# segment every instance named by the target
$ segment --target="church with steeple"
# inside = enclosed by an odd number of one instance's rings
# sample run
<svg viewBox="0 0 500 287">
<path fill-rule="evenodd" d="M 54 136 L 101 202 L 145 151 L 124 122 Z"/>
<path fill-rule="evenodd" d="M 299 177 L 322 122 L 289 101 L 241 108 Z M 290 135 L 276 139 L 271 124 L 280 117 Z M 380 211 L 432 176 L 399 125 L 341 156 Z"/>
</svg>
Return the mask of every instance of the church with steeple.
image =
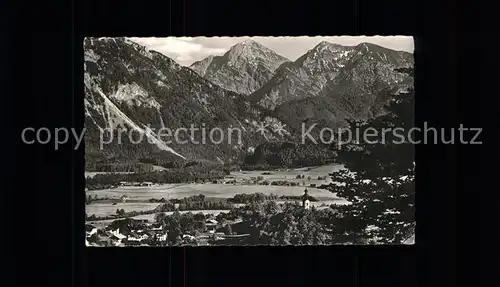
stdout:
<svg viewBox="0 0 500 287">
<path fill-rule="evenodd" d="M 310 202 L 307 187 L 304 191 L 304 193 L 302 197 L 302 207 L 307 210 L 308 209 L 310 208 Z"/>
</svg>

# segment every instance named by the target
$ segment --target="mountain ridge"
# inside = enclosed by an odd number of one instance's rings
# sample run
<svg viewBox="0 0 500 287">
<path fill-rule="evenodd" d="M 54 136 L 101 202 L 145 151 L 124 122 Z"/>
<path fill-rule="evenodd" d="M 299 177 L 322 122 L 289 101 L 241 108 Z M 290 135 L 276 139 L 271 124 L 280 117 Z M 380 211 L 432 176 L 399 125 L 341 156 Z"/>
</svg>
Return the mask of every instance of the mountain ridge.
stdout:
<svg viewBox="0 0 500 287">
<path fill-rule="evenodd" d="M 263 106 L 269 109 L 274 109 L 279 105 L 290 100 L 300 98 L 314 97 L 322 94 L 326 90 L 332 89 L 333 85 L 339 86 L 344 83 L 343 87 L 348 86 L 348 83 L 343 82 L 336 80 L 337 76 L 341 76 L 345 81 L 349 81 L 349 70 L 352 69 L 353 62 L 363 59 L 366 54 L 371 55 L 374 49 L 380 59 L 371 58 L 370 61 L 388 61 L 392 68 L 397 68 L 406 65 L 408 60 L 413 55 L 410 53 L 396 51 L 373 44 L 369 43 L 361 43 L 355 46 L 344 46 L 323 41 L 307 52 L 290 64 L 287 63 L 280 66 L 271 80 L 260 89 L 249 96 L 253 101 L 257 101 Z M 394 55 L 395 52 L 399 57 Z"/>
</svg>

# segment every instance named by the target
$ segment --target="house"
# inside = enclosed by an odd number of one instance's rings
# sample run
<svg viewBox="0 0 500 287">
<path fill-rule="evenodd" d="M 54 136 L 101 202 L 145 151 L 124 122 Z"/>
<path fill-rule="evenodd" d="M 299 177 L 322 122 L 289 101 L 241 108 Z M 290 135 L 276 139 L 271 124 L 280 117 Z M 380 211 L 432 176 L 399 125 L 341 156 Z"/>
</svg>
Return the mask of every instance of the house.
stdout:
<svg viewBox="0 0 500 287">
<path fill-rule="evenodd" d="M 110 234 L 115 237 L 119 240 L 121 240 L 127 237 L 127 236 L 124 235 L 120 233 L 120 231 L 118 227 L 116 230 L 113 230 L 109 231 Z"/>
<path fill-rule="evenodd" d="M 218 223 L 218 221 L 214 219 L 208 219 L 206 222 L 207 225 L 217 225 Z"/>
<path fill-rule="evenodd" d="M 215 231 L 217 227 L 218 223 L 217 221 L 213 219 L 210 219 L 206 221 L 205 224 L 206 227 L 208 232 L 213 234 Z"/>
<path fill-rule="evenodd" d="M 188 234 L 184 234 L 182 237 L 183 240 L 188 240 L 193 241 L 191 240 L 196 240 L 196 237 L 193 236 Z"/>
<path fill-rule="evenodd" d="M 139 242 L 148 238 L 148 236 L 149 235 L 145 234 L 140 235 L 135 232 L 130 232 L 132 233 L 127 236 L 127 241 L 135 241 Z"/>
<path fill-rule="evenodd" d="M 88 224 L 85 226 L 86 232 L 87 237 L 91 236 L 97 232 L 97 228 L 95 226 Z"/>
<path fill-rule="evenodd" d="M 156 223 L 152 225 L 151 228 L 152 231 L 159 231 L 163 229 L 162 225 L 160 224 L 162 223 Z"/>
<path fill-rule="evenodd" d="M 158 234 L 157 238 L 159 242 L 160 241 L 166 241 L 167 239 L 167 235 L 166 233 L 164 234 Z"/>
<path fill-rule="evenodd" d="M 150 236 L 146 233 L 142 233 L 138 235 L 141 237 L 139 237 L 141 241 L 144 240 L 148 239 L 149 237 Z"/>
</svg>

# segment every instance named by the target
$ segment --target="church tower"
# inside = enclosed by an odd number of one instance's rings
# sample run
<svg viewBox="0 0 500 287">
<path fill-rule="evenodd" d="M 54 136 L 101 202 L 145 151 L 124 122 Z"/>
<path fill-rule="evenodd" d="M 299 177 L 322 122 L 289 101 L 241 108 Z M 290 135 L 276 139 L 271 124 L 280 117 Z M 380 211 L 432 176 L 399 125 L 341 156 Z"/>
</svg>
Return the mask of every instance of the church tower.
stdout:
<svg viewBox="0 0 500 287">
<path fill-rule="evenodd" d="M 302 207 L 305 209 L 309 209 L 310 207 L 310 202 L 308 198 L 309 198 L 308 193 L 307 187 L 304 191 L 304 195 L 302 197 Z"/>
</svg>

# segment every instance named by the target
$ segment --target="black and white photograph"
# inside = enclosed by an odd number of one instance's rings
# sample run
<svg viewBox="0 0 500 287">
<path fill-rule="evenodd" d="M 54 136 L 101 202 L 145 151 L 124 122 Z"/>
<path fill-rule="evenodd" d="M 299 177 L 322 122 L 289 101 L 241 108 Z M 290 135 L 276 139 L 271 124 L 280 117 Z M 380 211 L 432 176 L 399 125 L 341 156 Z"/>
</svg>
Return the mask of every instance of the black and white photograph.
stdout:
<svg viewBox="0 0 500 287">
<path fill-rule="evenodd" d="M 412 36 L 216 37 L 118 37 L 84 38 L 85 134 L 81 140 L 85 147 L 85 241 L 87 247 L 172 246 L 398 245 L 415 243 L 415 211 L 414 68 L 414 40 Z"/>
</svg>

